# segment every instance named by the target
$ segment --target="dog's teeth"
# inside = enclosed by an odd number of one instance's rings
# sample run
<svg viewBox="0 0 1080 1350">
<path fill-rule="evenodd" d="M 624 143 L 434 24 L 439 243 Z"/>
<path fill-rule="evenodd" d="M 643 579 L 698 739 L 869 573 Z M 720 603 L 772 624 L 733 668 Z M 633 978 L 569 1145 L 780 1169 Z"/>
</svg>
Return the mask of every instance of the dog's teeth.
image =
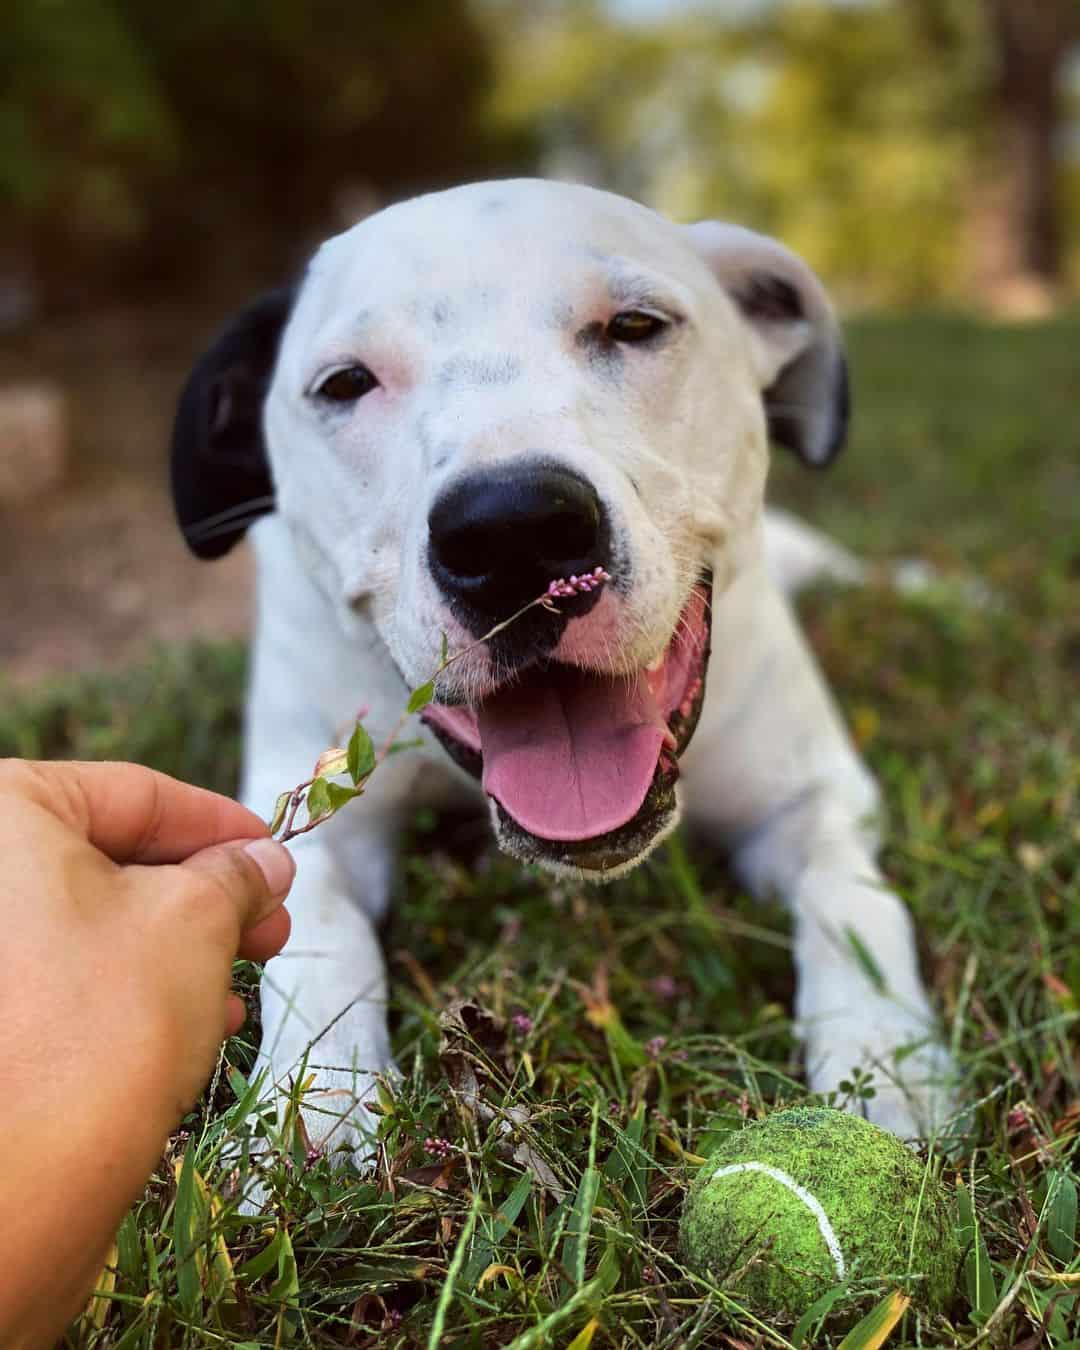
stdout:
<svg viewBox="0 0 1080 1350">
<path fill-rule="evenodd" d="M 646 670 L 650 673 L 656 673 L 662 668 L 665 652 L 661 652 L 652 662 L 647 665 Z"/>
<path fill-rule="evenodd" d="M 669 728 L 665 733 L 663 745 L 668 749 L 673 750 L 677 750 L 678 746 L 677 738 Z"/>
</svg>

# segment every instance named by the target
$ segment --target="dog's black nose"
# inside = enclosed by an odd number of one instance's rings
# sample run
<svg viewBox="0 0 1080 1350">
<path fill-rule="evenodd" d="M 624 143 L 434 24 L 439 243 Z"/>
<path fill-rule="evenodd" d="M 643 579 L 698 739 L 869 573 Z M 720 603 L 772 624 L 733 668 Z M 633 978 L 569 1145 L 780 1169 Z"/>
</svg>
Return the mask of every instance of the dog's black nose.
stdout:
<svg viewBox="0 0 1080 1350">
<path fill-rule="evenodd" d="M 592 484 L 562 468 L 523 465 L 479 471 L 453 484 L 436 502 L 429 515 L 430 566 L 440 588 L 474 614 L 498 623 L 540 594 L 554 578 L 581 575 L 609 562 L 610 536 L 605 512 Z"/>
</svg>

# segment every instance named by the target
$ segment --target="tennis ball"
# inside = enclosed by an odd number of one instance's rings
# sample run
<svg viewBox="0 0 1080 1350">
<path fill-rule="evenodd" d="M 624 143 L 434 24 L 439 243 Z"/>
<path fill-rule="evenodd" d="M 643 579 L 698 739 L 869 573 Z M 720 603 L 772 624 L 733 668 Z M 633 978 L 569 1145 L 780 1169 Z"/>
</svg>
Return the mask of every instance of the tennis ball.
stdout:
<svg viewBox="0 0 1080 1350">
<path fill-rule="evenodd" d="M 733 1297 L 762 1314 L 794 1320 L 827 1291 L 850 1280 L 885 1280 L 904 1288 L 926 1311 L 940 1311 L 955 1291 L 960 1252 L 948 1193 L 896 1137 L 856 1116 L 835 1109 L 806 1107 L 781 1110 L 736 1132 L 701 1167 L 686 1200 L 680 1228 L 680 1247 L 688 1264 L 729 1287 Z"/>
</svg>

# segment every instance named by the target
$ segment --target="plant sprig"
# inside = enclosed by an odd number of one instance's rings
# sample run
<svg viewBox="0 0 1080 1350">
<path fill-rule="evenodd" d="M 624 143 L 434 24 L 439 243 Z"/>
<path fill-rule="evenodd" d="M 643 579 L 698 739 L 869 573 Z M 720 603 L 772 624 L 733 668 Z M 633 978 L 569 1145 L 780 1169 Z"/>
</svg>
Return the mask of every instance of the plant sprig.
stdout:
<svg viewBox="0 0 1080 1350">
<path fill-rule="evenodd" d="M 453 653 L 449 652 L 446 634 L 442 635 L 440 660 L 430 678 L 411 693 L 405 708 L 384 744 L 378 751 L 359 716 L 346 747 L 332 747 L 320 753 L 311 777 L 278 795 L 269 823 L 270 833 L 283 843 L 317 828 L 349 802 L 362 795 L 367 782 L 378 766 L 392 753 L 417 745 L 419 741 L 401 742 L 398 737 L 409 718 L 418 713 L 434 699 L 437 679 L 447 668 L 515 623 L 533 608 L 541 607 L 558 614 L 556 600 L 594 591 L 612 578 L 601 565 L 590 573 L 553 580 L 543 592 L 479 638 Z M 302 806 L 306 809 L 306 820 L 301 824 L 295 823 Z M 348 786 L 331 780 L 346 775 L 351 782 Z"/>
</svg>

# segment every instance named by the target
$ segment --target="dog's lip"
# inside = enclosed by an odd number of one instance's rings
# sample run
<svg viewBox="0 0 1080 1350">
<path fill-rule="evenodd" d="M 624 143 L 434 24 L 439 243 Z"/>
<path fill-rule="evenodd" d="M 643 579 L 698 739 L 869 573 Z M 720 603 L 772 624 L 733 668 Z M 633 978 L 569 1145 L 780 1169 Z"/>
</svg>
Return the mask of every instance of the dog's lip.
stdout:
<svg viewBox="0 0 1080 1350">
<path fill-rule="evenodd" d="M 647 817 L 657 816 L 657 785 L 663 783 L 671 792 L 678 775 L 678 758 L 691 739 L 701 707 L 708 656 L 711 578 L 705 573 L 693 589 L 661 659 L 642 668 L 619 693 L 601 678 L 557 662 L 530 671 L 525 690 L 496 696 L 500 713 L 494 720 L 490 707 L 429 705 L 422 716 L 454 760 L 476 777 L 483 776 L 485 788 L 518 832 L 535 840 L 538 854 L 550 844 L 559 855 L 647 834 Z M 553 728 L 550 736 L 526 737 L 523 750 L 516 736 L 522 717 Z M 484 737 L 490 738 L 491 761 L 485 764 Z M 566 806 L 564 796 L 575 798 L 573 811 Z M 562 773 L 571 774 L 567 784 L 559 786 Z M 609 711 L 614 722 L 604 725 Z"/>
</svg>

